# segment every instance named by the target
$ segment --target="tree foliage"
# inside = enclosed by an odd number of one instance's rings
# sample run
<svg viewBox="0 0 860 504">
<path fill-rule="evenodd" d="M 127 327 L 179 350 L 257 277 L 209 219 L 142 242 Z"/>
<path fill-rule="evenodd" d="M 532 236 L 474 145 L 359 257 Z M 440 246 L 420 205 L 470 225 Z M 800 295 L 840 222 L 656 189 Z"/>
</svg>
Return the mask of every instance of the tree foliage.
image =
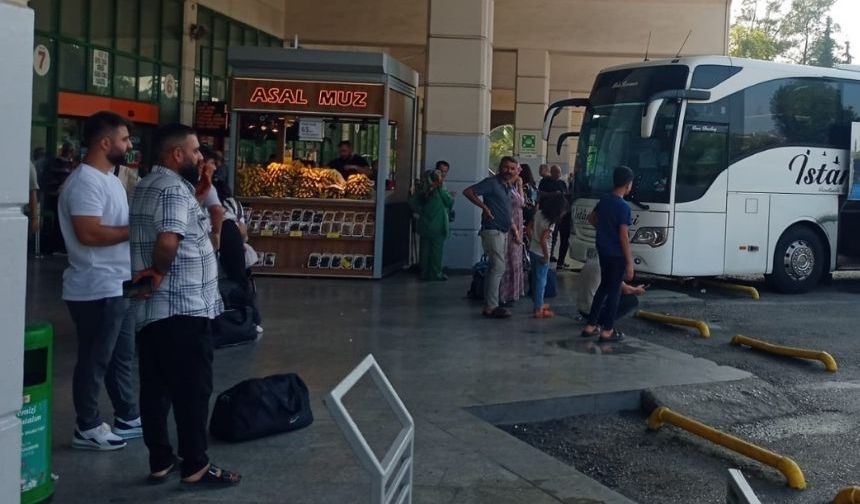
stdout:
<svg viewBox="0 0 860 504">
<path fill-rule="evenodd" d="M 838 43 L 835 37 L 840 31 L 840 27 L 828 15 L 836 0 L 789 0 L 747 0 L 742 0 L 741 10 L 730 30 L 730 54 L 734 56 L 768 60 L 780 59 L 802 64 L 831 67 L 838 63 L 850 61 L 851 57 L 849 50 Z"/>
</svg>

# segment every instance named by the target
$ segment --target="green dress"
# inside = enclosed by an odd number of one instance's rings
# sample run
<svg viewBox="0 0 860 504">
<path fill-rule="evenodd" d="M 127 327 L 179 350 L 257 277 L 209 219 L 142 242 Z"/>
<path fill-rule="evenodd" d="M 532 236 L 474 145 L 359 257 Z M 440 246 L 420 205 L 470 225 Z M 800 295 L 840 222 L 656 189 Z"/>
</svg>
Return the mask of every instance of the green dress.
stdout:
<svg viewBox="0 0 860 504">
<path fill-rule="evenodd" d="M 442 268 L 443 245 L 449 234 L 449 213 L 453 205 L 453 198 L 449 192 L 442 187 L 426 192 L 421 191 L 411 197 L 410 204 L 413 209 L 419 216 L 416 230 L 420 238 L 419 263 L 422 280 L 440 280 L 444 279 Z"/>
</svg>

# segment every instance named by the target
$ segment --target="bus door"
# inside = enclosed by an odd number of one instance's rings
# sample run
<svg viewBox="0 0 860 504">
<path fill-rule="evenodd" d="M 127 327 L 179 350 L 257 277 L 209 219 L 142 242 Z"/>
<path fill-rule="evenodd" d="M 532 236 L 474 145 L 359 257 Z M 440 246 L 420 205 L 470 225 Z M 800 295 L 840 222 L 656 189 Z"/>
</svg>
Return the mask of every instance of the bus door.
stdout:
<svg viewBox="0 0 860 504">
<path fill-rule="evenodd" d="M 675 186 L 674 246 L 672 264 L 672 274 L 676 276 L 697 275 L 719 275 L 724 274 L 726 217 L 728 125 L 722 124 L 687 122 L 683 128 L 676 173 Z"/>
</svg>

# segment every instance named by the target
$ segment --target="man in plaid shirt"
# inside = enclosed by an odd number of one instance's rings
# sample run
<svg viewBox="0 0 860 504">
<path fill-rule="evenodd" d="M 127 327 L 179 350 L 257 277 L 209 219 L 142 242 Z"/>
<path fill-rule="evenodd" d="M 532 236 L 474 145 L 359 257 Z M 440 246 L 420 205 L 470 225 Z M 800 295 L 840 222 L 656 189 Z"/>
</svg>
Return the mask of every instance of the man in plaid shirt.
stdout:
<svg viewBox="0 0 860 504">
<path fill-rule="evenodd" d="M 198 138 L 190 127 L 174 124 L 161 127 L 156 133 L 157 165 L 137 186 L 131 203 L 130 224 L 132 268 L 136 281 L 150 279 L 152 292 L 145 292 L 137 317 L 140 369 L 140 403 L 144 440 L 148 448 L 152 482 L 163 482 L 179 465 L 183 483 L 197 487 L 227 487 L 239 483 L 241 476 L 210 464 L 206 454 L 208 406 L 212 390 L 212 368 L 213 350 L 210 332 L 211 320 L 222 312 L 223 305 L 218 288 L 218 270 L 216 256 L 209 237 L 210 225 L 208 217 L 195 198 L 194 185 L 199 177 L 198 164 L 201 160 Z M 181 463 L 175 458 L 168 434 L 167 419 L 171 404 L 174 410 Z"/>
</svg>

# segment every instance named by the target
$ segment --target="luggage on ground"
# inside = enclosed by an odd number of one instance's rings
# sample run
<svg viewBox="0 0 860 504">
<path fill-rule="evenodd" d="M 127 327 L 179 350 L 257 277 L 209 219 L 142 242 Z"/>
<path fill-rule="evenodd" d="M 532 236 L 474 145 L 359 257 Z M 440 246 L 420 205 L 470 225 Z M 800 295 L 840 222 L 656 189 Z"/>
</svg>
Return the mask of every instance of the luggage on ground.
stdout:
<svg viewBox="0 0 860 504">
<path fill-rule="evenodd" d="M 313 422 L 313 418 L 307 386 L 297 374 L 289 373 L 248 380 L 241 382 L 218 396 L 212 415 L 209 428 L 213 437 L 224 441 L 235 442 L 244 441 L 296 430 L 308 426 Z"/>
<path fill-rule="evenodd" d="M 256 341 L 258 334 L 254 321 L 253 300 L 249 298 L 249 294 L 236 283 L 227 279 L 220 279 L 219 287 L 226 310 L 212 321 L 212 332 L 213 344 L 215 348 L 220 348 L 244 344 Z"/>
<path fill-rule="evenodd" d="M 484 285 L 486 274 L 490 267 L 490 264 L 485 254 L 472 268 L 472 279 L 467 296 L 472 299 L 483 300 L 484 296 Z"/>
</svg>

